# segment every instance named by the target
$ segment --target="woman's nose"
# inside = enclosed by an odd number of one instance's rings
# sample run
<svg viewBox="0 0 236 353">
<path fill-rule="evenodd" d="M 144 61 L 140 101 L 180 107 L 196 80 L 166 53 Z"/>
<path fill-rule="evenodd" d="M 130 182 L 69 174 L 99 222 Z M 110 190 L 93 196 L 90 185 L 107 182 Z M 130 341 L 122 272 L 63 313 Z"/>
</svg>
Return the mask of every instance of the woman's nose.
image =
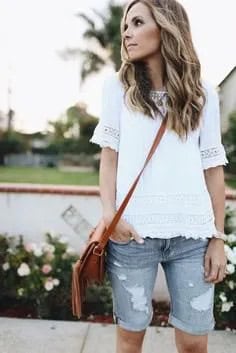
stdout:
<svg viewBox="0 0 236 353">
<path fill-rule="evenodd" d="M 124 31 L 123 36 L 123 38 L 126 39 L 133 37 L 132 36 L 131 30 L 128 28 Z"/>
</svg>

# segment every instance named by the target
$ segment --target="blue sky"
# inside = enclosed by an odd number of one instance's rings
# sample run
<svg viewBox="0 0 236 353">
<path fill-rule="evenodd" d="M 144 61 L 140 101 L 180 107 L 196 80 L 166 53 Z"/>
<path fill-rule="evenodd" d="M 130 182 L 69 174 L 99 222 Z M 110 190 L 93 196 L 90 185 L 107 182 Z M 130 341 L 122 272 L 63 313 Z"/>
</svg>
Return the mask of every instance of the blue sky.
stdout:
<svg viewBox="0 0 236 353">
<path fill-rule="evenodd" d="M 92 13 L 92 7 L 104 12 L 108 0 L 87 0 L 83 6 L 79 0 L 0 0 L 0 43 L 1 48 L 0 65 L 0 110 L 6 112 L 9 105 L 7 91 L 9 83 L 12 88 L 11 105 L 16 112 L 15 121 L 16 128 L 29 132 L 46 129 L 48 120 L 55 120 L 64 112 L 67 107 L 79 101 L 84 101 L 88 106 L 88 110 L 99 117 L 101 101 L 101 87 L 104 76 L 110 69 L 106 69 L 98 75 L 92 77 L 80 88 L 79 81 L 80 60 L 63 61 L 56 52 L 68 46 L 75 47 L 85 47 L 82 36 L 86 24 L 74 15 L 78 12 Z M 197 0 L 179 0 L 185 6 L 190 18 L 194 42 L 202 64 L 204 78 L 209 80 L 212 84 L 217 85 L 236 64 L 236 49 L 234 37 L 235 30 L 234 25 L 236 9 L 236 0 Z M 117 0 L 116 3 L 125 3 Z"/>
</svg>

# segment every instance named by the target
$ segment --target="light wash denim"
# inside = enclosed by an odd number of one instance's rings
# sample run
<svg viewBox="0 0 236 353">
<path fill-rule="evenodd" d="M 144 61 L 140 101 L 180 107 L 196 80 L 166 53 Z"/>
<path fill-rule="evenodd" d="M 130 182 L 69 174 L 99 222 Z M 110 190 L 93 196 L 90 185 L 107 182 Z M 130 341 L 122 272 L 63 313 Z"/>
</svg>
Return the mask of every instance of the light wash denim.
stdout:
<svg viewBox="0 0 236 353">
<path fill-rule="evenodd" d="M 119 243 L 110 239 L 107 246 L 106 261 L 106 266 L 108 277 L 111 283 L 113 300 L 113 310 L 114 322 L 125 329 L 133 331 L 140 331 L 146 329 L 149 325 L 152 319 L 153 314 L 152 305 L 152 298 L 154 286 L 158 269 L 158 265 L 160 262 L 164 270 L 171 299 L 169 322 L 171 325 L 185 332 L 196 335 L 203 335 L 214 329 L 215 322 L 213 314 L 214 296 L 214 284 L 204 281 L 204 256 L 209 242 L 209 238 L 205 239 L 200 238 L 196 239 L 179 236 L 174 238 L 168 239 L 153 238 L 146 237 L 144 244 L 138 244 L 134 239 L 127 242 Z"/>
</svg>

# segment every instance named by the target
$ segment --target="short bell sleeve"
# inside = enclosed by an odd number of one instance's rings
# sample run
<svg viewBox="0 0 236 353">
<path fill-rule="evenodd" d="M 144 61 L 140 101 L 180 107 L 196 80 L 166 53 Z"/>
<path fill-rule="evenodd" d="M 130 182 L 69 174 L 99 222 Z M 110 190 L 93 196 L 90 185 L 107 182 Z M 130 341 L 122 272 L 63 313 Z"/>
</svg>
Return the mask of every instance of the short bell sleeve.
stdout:
<svg viewBox="0 0 236 353">
<path fill-rule="evenodd" d="M 122 93 L 121 83 L 116 73 L 106 77 L 103 84 L 102 95 L 102 105 L 100 117 L 99 121 L 93 133 L 92 137 L 89 142 L 99 144 L 101 148 L 105 147 L 109 147 L 117 152 L 119 151 L 120 131 L 120 117 Z"/>
<path fill-rule="evenodd" d="M 224 147 L 221 141 L 221 132 L 220 117 L 219 100 L 218 95 L 216 91 L 213 87 L 208 84 L 204 83 L 204 85 L 206 96 L 206 102 L 203 110 L 203 114 L 201 123 L 200 134 L 200 149 L 202 164 L 203 169 L 205 170 L 209 168 L 228 164 Z"/>
</svg>

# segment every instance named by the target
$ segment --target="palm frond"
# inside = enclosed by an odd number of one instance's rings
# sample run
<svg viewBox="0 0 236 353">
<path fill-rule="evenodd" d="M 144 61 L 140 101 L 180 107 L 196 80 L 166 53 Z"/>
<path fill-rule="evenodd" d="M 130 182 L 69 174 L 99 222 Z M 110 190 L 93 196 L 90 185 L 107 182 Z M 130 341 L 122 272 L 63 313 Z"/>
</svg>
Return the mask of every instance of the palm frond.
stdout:
<svg viewBox="0 0 236 353">
<path fill-rule="evenodd" d="M 100 30 L 95 30 L 89 29 L 84 32 L 83 37 L 87 39 L 94 39 L 104 48 L 106 48 L 107 44 L 106 39 L 106 35 L 105 37 L 104 31 Z"/>
<path fill-rule="evenodd" d="M 91 28 L 95 29 L 95 25 L 94 21 L 85 14 L 80 12 L 74 15 L 78 17 L 79 17 L 85 21 L 87 22 L 87 23 Z"/>
<path fill-rule="evenodd" d="M 105 66 L 106 63 L 104 59 L 97 54 L 91 51 L 88 50 L 84 50 L 82 54 L 84 57 L 81 70 L 81 82 L 83 82 L 86 78 L 86 77 L 92 73 L 94 73 L 100 71 L 103 66 Z"/>
<path fill-rule="evenodd" d="M 118 70 L 121 64 L 120 51 L 120 45 L 121 41 L 120 34 L 120 22 L 123 12 L 123 6 L 119 5 L 115 5 L 113 0 L 110 0 L 105 11 L 94 9 L 91 9 L 96 17 L 100 20 L 99 23 L 89 17 L 89 15 L 79 12 L 74 15 L 85 21 L 88 25 L 83 34 L 83 38 L 87 40 L 89 44 L 95 44 L 91 41 L 95 41 L 96 52 L 93 50 L 88 49 L 83 51 L 77 48 L 67 48 L 59 53 L 59 54 L 64 60 L 81 55 L 83 56 L 83 61 L 81 71 L 81 84 L 88 75 L 101 70 L 104 65 L 112 63 L 114 64 L 116 70 Z"/>
<path fill-rule="evenodd" d="M 81 53 L 82 52 L 81 49 L 77 48 L 73 48 L 67 47 L 66 48 L 62 50 L 58 50 L 57 53 L 63 60 L 68 60 L 74 57 L 77 58 Z"/>
<path fill-rule="evenodd" d="M 107 17 L 96 9 L 92 9 L 92 10 L 95 14 L 95 15 L 101 19 L 104 24 L 107 20 Z"/>
</svg>

